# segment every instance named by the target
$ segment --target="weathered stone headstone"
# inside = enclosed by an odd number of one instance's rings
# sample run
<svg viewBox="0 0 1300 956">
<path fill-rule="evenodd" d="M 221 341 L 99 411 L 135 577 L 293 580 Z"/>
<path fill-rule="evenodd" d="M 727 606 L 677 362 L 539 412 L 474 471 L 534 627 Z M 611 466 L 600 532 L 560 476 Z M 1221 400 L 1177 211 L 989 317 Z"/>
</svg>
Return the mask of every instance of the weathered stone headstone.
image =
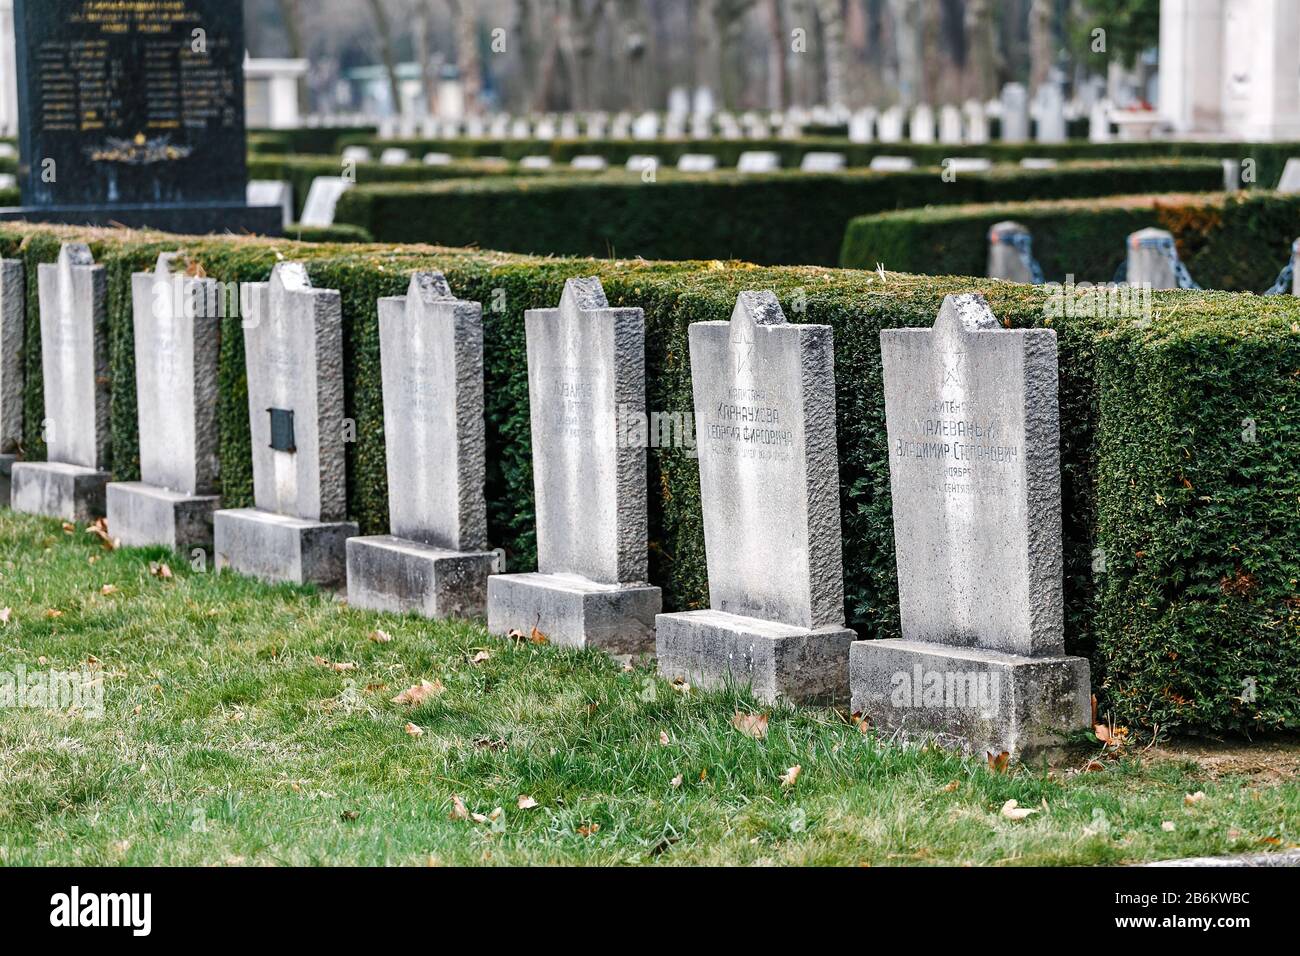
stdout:
<svg viewBox="0 0 1300 956">
<path fill-rule="evenodd" d="M 963 109 L 966 131 L 966 141 L 973 145 L 982 145 L 989 142 L 989 127 L 986 109 L 983 103 L 977 99 L 971 99 L 964 104 Z"/>
<path fill-rule="evenodd" d="M 628 158 L 625 164 L 626 171 L 632 172 L 640 174 L 648 170 L 652 172 L 658 167 L 658 157 L 644 154 L 634 154 Z"/>
<path fill-rule="evenodd" d="M 1292 157 L 1287 160 L 1277 188 L 1278 193 L 1300 193 L 1300 157 Z"/>
<path fill-rule="evenodd" d="M 245 66 L 243 5 L 225 0 L 175 0 L 163 3 L 134 0 L 16 0 L 14 10 L 20 119 L 22 208 L 0 210 L 0 218 L 83 224 L 119 223 L 188 233 L 250 230 L 280 234 L 278 215 L 246 204 Z"/>
<path fill-rule="evenodd" d="M 250 207 L 274 207 L 279 209 L 283 226 L 287 227 L 292 223 L 294 212 L 293 191 L 292 184 L 286 181 L 272 180 L 250 180 L 247 189 L 247 202 Z"/>
<path fill-rule="evenodd" d="M 283 261 L 275 266 L 269 282 L 245 285 L 244 351 L 248 387 L 255 508 L 220 510 L 214 516 L 216 566 L 268 580 L 336 586 L 343 583 L 346 574 L 345 539 L 358 534 L 357 524 L 346 521 L 346 471 L 341 303 L 338 291 L 313 289 L 303 264 Z"/>
<path fill-rule="evenodd" d="M 933 735 L 941 742 L 966 749 L 1024 756 L 1059 745 L 1066 735 L 1090 725 L 1089 665 L 1085 659 L 1064 656 L 1057 336 L 1051 329 L 1003 329 L 980 294 L 947 296 L 933 328 L 881 331 L 882 352 L 902 639 L 856 642 L 851 649 L 852 707 L 875 727 L 913 737 Z"/>
<path fill-rule="evenodd" d="M 1089 141 L 1100 143 L 1111 142 L 1114 138 L 1111 128 L 1110 111 L 1110 103 L 1103 99 L 1097 101 L 1091 106 L 1089 116 Z"/>
<path fill-rule="evenodd" d="M 107 283 L 105 267 L 95 264 L 89 248 L 83 244 L 64 243 L 57 263 L 38 265 L 38 278 L 45 419 L 42 425 L 47 447 L 47 462 L 17 462 L 12 466 L 12 509 L 72 521 L 89 521 L 104 516 L 107 454 L 109 441 L 109 378 L 107 328 Z"/>
<path fill-rule="evenodd" d="M 1037 157 L 1025 157 L 1020 160 L 1020 167 L 1027 170 L 1045 170 L 1057 168 L 1058 164 L 1057 159 Z"/>
<path fill-rule="evenodd" d="M 172 273 L 181 262 L 179 254 L 160 254 L 154 271 L 132 276 L 134 344 L 141 482 L 111 482 L 107 487 L 107 512 L 110 531 L 124 546 L 165 546 L 181 551 L 212 548 L 212 515 L 218 504 L 218 368 L 221 328 L 220 287 L 215 280 Z"/>
<path fill-rule="evenodd" d="M 848 131 L 850 142 L 863 144 L 872 142 L 877 113 L 872 109 L 866 108 L 855 112 L 849 120 Z"/>
<path fill-rule="evenodd" d="M 1036 275 L 1032 249 L 1032 235 L 1026 226 L 1013 221 L 1002 221 L 991 226 L 988 235 L 989 250 L 988 255 L 988 277 L 1026 284 L 1034 284 L 1042 281 L 1041 273 Z"/>
<path fill-rule="evenodd" d="M 949 104 L 941 107 L 939 117 L 939 143 L 951 145 L 961 144 L 963 140 L 963 119 L 961 110 L 957 106 Z"/>
<path fill-rule="evenodd" d="M 647 652 L 654 646 L 654 618 L 661 608 L 661 590 L 647 584 L 647 478 L 645 449 L 619 440 L 618 421 L 645 413 L 644 315 L 639 308 L 610 308 L 598 278 L 568 280 L 558 309 L 530 310 L 525 316 L 537 529 L 538 573 L 492 575 L 488 585 L 488 628 L 495 635 L 517 630 L 529 635 L 534 627 L 554 643 L 570 646 L 594 646 L 616 654 Z"/>
<path fill-rule="evenodd" d="M 352 181 L 343 177 L 316 177 L 312 182 L 304 206 L 301 222 L 302 226 L 324 227 L 333 225 L 338 201 L 343 194 L 354 185 Z"/>
<path fill-rule="evenodd" d="M 894 143 L 899 142 L 903 139 L 904 119 L 904 113 L 900 106 L 891 106 L 881 113 L 878 121 L 877 130 L 878 139 L 883 143 Z"/>
<path fill-rule="evenodd" d="M 799 165 L 802 172 L 826 173 L 839 172 L 845 168 L 846 158 L 843 153 L 835 152 L 827 152 L 811 151 L 804 154 Z"/>
<path fill-rule="evenodd" d="M 444 152 L 426 152 L 423 157 L 422 163 L 427 166 L 441 166 L 450 165 L 454 159 L 451 154 Z"/>
<path fill-rule="evenodd" d="M 771 151 L 743 151 L 738 158 L 737 171 L 743 173 L 757 173 L 778 171 L 781 167 L 781 159 L 778 153 Z"/>
<path fill-rule="evenodd" d="M 948 171 L 955 174 L 978 172 L 986 172 L 992 169 L 992 163 L 989 159 L 981 157 L 958 156 L 944 158 L 941 163 L 942 167 Z"/>
<path fill-rule="evenodd" d="M 405 297 L 383 298 L 378 303 L 390 520 L 390 535 L 349 538 L 347 545 L 348 596 L 351 606 L 394 612 L 416 612 L 428 617 L 479 617 L 486 613 L 487 587 L 495 556 L 487 550 L 482 305 L 455 299 L 441 273 L 415 273 Z"/>
<path fill-rule="evenodd" d="M 677 170 L 681 172 L 696 173 L 714 171 L 717 167 L 717 158 L 711 154 L 688 154 L 680 155 L 677 165 Z"/>
<path fill-rule="evenodd" d="M 749 684 L 762 700 L 843 699 L 847 694 L 847 654 L 856 634 L 845 628 L 832 330 L 828 326 L 788 323 L 773 292 L 742 292 L 730 321 L 694 323 L 688 328 L 711 609 L 658 616 L 656 645 L 660 674 L 713 688 L 731 681 Z"/>
<path fill-rule="evenodd" d="M 552 165 L 551 157 L 544 155 L 531 155 L 520 158 L 519 164 L 521 169 L 549 169 Z"/>
<path fill-rule="evenodd" d="M 1003 88 L 1001 96 L 1001 140 L 1008 142 L 1023 142 L 1028 140 L 1030 128 L 1027 91 L 1024 86 L 1018 83 L 1008 83 Z"/>
<path fill-rule="evenodd" d="M 1241 166 L 1236 159 L 1221 159 L 1221 166 L 1223 174 L 1225 192 L 1234 192 L 1242 189 Z"/>
<path fill-rule="evenodd" d="M 1050 81 L 1039 88 L 1035 97 L 1034 110 L 1036 123 L 1035 138 L 1039 143 L 1064 143 L 1067 139 L 1067 130 L 1064 99 L 1060 86 Z"/>
<path fill-rule="evenodd" d="M 373 154 L 369 147 L 359 145 L 345 146 L 341 154 L 341 158 L 344 163 L 369 163 L 373 161 Z"/>
<path fill-rule="evenodd" d="M 602 171 L 606 169 L 608 165 L 607 161 L 603 156 L 597 155 L 580 155 L 572 158 L 570 166 L 575 170 L 598 171 Z"/>
<path fill-rule="evenodd" d="M 24 376 L 23 371 L 26 313 L 25 271 L 21 260 L 0 259 L 0 507 L 8 507 L 10 503 L 10 475 L 23 441 L 24 414 Z"/>
<path fill-rule="evenodd" d="M 913 143 L 926 144 L 933 143 L 935 139 L 935 122 L 933 110 L 929 105 L 923 103 L 914 107 L 909 118 L 909 138 Z"/>
<path fill-rule="evenodd" d="M 912 157 L 883 155 L 876 155 L 870 160 L 868 168 L 872 171 L 883 172 L 895 172 L 908 171 L 915 168 L 915 161 Z"/>
<path fill-rule="evenodd" d="M 410 161 L 410 154 L 407 149 L 396 147 L 390 147 L 383 150 L 380 157 L 380 161 L 381 165 L 391 166 L 402 165 Z"/>
<path fill-rule="evenodd" d="M 1127 272 L 1126 281 L 1133 286 L 1148 286 L 1154 290 L 1167 290 L 1180 288 L 1177 251 L 1172 234 L 1166 230 L 1151 227 L 1131 233 L 1126 239 Z"/>
</svg>

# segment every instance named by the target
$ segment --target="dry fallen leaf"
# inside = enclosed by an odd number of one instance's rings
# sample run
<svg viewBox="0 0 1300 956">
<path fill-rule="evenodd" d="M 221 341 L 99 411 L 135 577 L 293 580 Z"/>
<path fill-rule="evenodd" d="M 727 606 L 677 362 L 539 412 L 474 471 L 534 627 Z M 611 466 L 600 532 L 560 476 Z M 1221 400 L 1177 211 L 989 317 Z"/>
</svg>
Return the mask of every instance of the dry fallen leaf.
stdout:
<svg viewBox="0 0 1300 956">
<path fill-rule="evenodd" d="M 1014 821 L 1020 821 L 1039 811 L 1034 808 L 1025 808 L 1019 807 L 1017 800 L 1011 799 L 1004 804 L 1001 809 L 1001 815 L 1005 818 Z"/>
<path fill-rule="evenodd" d="M 452 809 L 448 819 L 462 821 L 469 819 L 469 813 L 462 799 L 458 795 L 452 794 Z"/>
<path fill-rule="evenodd" d="M 0 623 L 5 624 L 9 623 L 12 613 L 12 609 L 9 607 L 0 608 Z"/>
<path fill-rule="evenodd" d="M 601 826 L 597 823 L 592 823 L 586 825 L 580 826 L 577 831 L 581 835 L 585 837 L 589 837 L 599 832 Z"/>
<path fill-rule="evenodd" d="M 670 785 L 674 788 L 679 788 L 683 781 L 683 775 L 679 774 L 670 780 Z"/>
<path fill-rule="evenodd" d="M 1006 750 L 995 756 L 990 752 L 986 753 L 989 769 L 995 773 L 1005 773 L 1008 767 L 1010 755 Z"/>
<path fill-rule="evenodd" d="M 1161 826 L 1163 831 L 1168 832 L 1174 832 L 1176 829 L 1176 824 L 1172 821 L 1163 821 Z"/>
<path fill-rule="evenodd" d="M 669 736 L 666 731 L 661 731 L 659 735 L 659 742 L 661 746 L 669 746 L 670 742 Z"/>
<path fill-rule="evenodd" d="M 801 765 L 796 764 L 788 769 L 780 778 L 781 784 L 783 788 L 788 788 L 794 786 L 801 772 Z"/>
<path fill-rule="evenodd" d="M 523 810 L 531 809 L 537 807 L 538 805 L 537 801 L 530 796 L 524 795 L 519 795 L 517 802 L 518 809 Z"/>
<path fill-rule="evenodd" d="M 62 529 L 65 534 L 70 534 L 74 533 L 76 529 L 74 524 L 70 522 L 64 522 L 62 525 Z"/>
<path fill-rule="evenodd" d="M 1203 791 L 1198 791 L 1194 793 L 1185 795 L 1184 802 L 1186 806 L 1192 806 L 1204 800 L 1206 796 Z"/>
<path fill-rule="evenodd" d="M 106 550 L 116 550 L 120 544 L 112 538 L 108 532 L 107 520 L 101 517 L 86 529 L 86 533 L 98 537 Z"/>
<path fill-rule="evenodd" d="M 317 665 L 328 668 L 339 673 L 351 671 L 356 669 L 357 665 L 352 662 L 332 662 L 325 658 L 318 656 L 312 658 Z"/>
<path fill-rule="evenodd" d="M 46 618 L 53 619 L 61 617 L 63 613 L 61 610 L 51 608 L 46 610 L 45 614 Z"/>
<path fill-rule="evenodd" d="M 151 575 L 164 580 L 171 580 L 174 574 L 168 564 L 161 562 L 150 562 L 149 570 Z"/>
<path fill-rule="evenodd" d="M 391 699 L 393 703 L 417 706 L 426 700 L 443 692 L 445 687 L 439 678 L 432 682 L 424 680 L 403 691 Z"/>
<path fill-rule="evenodd" d="M 369 634 L 369 640 L 376 643 L 387 643 L 392 641 L 391 635 L 381 629 L 377 629 Z"/>
<path fill-rule="evenodd" d="M 548 638 L 537 627 L 533 627 L 528 638 L 529 642 L 535 644 L 544 644 L 548 643 Z"/>
<path fill-rule="evenodd" d="M 105 584 L 101 589 L 101 594 L 108 596 L 117 593 L 118 589 L 114 584 Z"/>
<path fill-rule="evenodd" d="M 418 737 L 423 736 L 424 730 L 416 724 L 408 722 L 404 729 L 407 734 L 414 737 Z"/>
<path fill-rule="evenodd" d="M 959 782 L 954 780 L 948 784 L 943 788 L 942 792 L 949 793 L 954 792 L 959 789 Z"/>
<path fill-rule="evenodd" d="M 511 629 L 507 634 L 507 638 L 513 641 L 520 642 L 527 640 L 527 635 L 522 630 L 516 629 Z"/>
<path fill-rule="evenodd" d="M 747 714 L 737 711 L 733 717 L 732 722 L 733 726 L 743 733 L 756 739 L 764 739 L 767 733 L 768 719 L 767 714 Z"/>
<path fill-rule="evenodd" d="M 470 659 L 470 664 L 476 666 L 491 659 L 491 653 L 485 650 L 481 650 Z"/>
</svg>

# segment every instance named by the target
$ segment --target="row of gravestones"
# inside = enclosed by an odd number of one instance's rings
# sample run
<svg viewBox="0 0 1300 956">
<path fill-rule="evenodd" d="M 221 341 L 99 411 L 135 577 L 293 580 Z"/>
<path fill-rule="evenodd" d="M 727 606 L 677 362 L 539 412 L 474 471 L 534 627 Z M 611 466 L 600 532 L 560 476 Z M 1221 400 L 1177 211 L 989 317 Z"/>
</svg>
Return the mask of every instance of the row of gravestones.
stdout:
<svg viewBox="0 0 1300 956">
<path fill-rule="evenodd" d="M 597 278 L 569 280 L 557 309 L 528 311 L 525 319 L 538 557 L 536 573 L 499 574 L 488 541 L 484 494 L 485 442 L 481 305 L 456 299 L 439 273 L 414 274 L 406 296 L 378 300 L 391 535 L 361 537 L 346 517 L 342 321 L 339 292 L 313 289 L 302 264 L 279 263 L 268 281 L 244 287 L 244 339 L 252 444 L 255 507 L 221 511 L 215 496 L 218 321 L 185 303 L 212 302 L 214 280 L 173 274 L 174 255 L 132 279 L 142 482 L 111 483 L 101 469 L 107 439 L 106 280 L 85 246 L 66 245 L 57 263 L 38 267 L 48 462 L 12 464 L 12 507 L 21 511 L 85 520 L 107 511 L 109 531 L 126 545 L 214 546 L 217 566 L 268 580 L 342 584 L 353 606 L 429 616 L 485 616 L 493 634 L 538 631 L 553 643 L 623 654 L 656 653 L 661 674 L 705 687 L 744 682 L 764 701 L 846 698 L 876 726 L 974 749 L 1027 753 L 1051 748 L 1090 720 L 1089 664 L 1064 655 L 1056 338 L 1052 330 L 1004 330 L 978 294 L 948 297 L 933 328 L 881 332 L 902 640 L 858 641 L 844 619 L 833 340 L 830 326 L 789 323 L 772 292 L 741 292 L 731 320 L 695 323 L 689 332 L 710 607 L 663 615 L 659 589 L 647 583 L 647 443 L 633 423 L 645 420 L 644 317 L 641 308 L 611 307 Z M 6 261 L 0 291 L 8 333 L 21 315 L 22 266 Z"/>
</svg>

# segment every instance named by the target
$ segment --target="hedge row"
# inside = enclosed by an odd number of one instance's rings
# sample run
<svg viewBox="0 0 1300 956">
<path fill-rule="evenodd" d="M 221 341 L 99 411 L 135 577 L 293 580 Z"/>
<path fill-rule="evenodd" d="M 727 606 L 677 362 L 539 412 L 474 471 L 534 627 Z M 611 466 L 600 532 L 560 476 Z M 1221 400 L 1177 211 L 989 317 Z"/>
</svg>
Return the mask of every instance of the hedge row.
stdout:
<svg viewBox="0 0 1300 956">
<path fill-rule="evenodd" d="M 873 268 L 881 262 L 889 269 L 919 274 L 986 275 L 988 227 L 1002 220 L 1020 221 L 1033 233 L 1034 254 L 1049 281 L 1062 281 L 1070 273 L 1077 281 L 1110 282 L 1125 256 L 1125 236 L 1152 225 L 1171 231 L 1192 277 L 1204 287 L 1234 291 L 1262 292 L 1271 286 L 1290 257 L 1293 240 L 1300 235 L 1300 196 L 1259 191 L 1250 193 L 1149 196 L 1121 196 L 1099 199 L 956 206 L 888 212 L 854 219 L 847 228 L 839 263 L 847 268 Z"/>
<path fill-rule="evenodd" d="M 345 145 L 359 139 L 373 138 L 379 133 L 376 126 L 354 126 L 350 127 L 303 127 L 291 129 L 267 129 L 253 128 L 248 131 L 248 148 L 251 153 L 298 154 L 337 156 Z"/>
<path fill-rule="evenodd" d="M 983 173 L 963 173 L 946 183 L 937 168 L 895 173 L 848 172 L 837 174 L 777 173 L 745 176 L 731 171 L 692 175 L 660 170 L 654 183 L 622 170 L 589 176 L 498 177 L 417 185 L 360 186 L 341 197 L 336 221 L 362 226 L 380 242 L 427 242 L 538 254 L 638 257 L 668 260 L 726 258 L 769 264 L 836 264 L 845 229 L 852 216 L 868 212 L 925 205 L 1018 199 L 1102 196 L 1120 190 L 1156 192 L 1215 188 L 1222 181 L 1218 165 L 1204 160 L 1064 165 L 1047 171 L 1002 167 Z"/>
<path fill-rule="evenodd" d="M 1276 187 L 1287 158 L 1300 156 L 1300 142 L 1261 143 L 1154 141 L 1098 143 L 1076 140 L 1058 144 L 992 142 L 980 145 L 915 144 L 911 142 L 858 144 L 843 138 L 820 138 L 745 140 L 525 140 L 503 139 L 405 139 L 381 140 L 372 135 L 343 135 L 330 153 L 335 156 L 344 145 L 367 145 L 376 151 L 388 146 L 406 147 L 416 156 L 432 150 L 462 157 L 499 156 L 514 160 L 527 155 L 548 154 L 557 162 L 567 162 L 576 154 L 602 155 L 613 164 L 623 164 L 631 154 L 657 155 L 665 164 L 674 164 L 683 153 L 705 153 L 717 156 L 720 166 L 735 166 L 740 153 L 753 149 L 779 153 L 785 167 L 796 168 L 805 152 L 831 151 L 844 153 L 850 167 L 866 166 L 877 155 L 909 156 L 922 166 L 937 166 L 946 156 L 983 156 L 997 163 L 1016 162 L 1027 157 L 1042 157 L 1065 161 L 1087 161 L 1183 158 L 1254 160 L 1255 183 L 1264 188 Z"/>
<path fill-rule="evenodd" d="M 121 480 L 138 476 L 129 274 L 150 267 L 159 251 L 180 248 L 220 281 L 264 281 L 279 257 L 304 259 L 316 285 L 341 290 L 345 328 L 347 414 L 357 423 L 357 441 L 349 447 L 349 507 L 367 534 L 385 531 L 387 508 L 376 306 L 379 296 L 403 293 L 411 270 L 441 268 L 460 297 L 484 302 L 490 532 L 517 571 L 531 567 L 535 556 L 523 310 L 553 305 L 571 275 L 598 274 L 613 303 L 646 309 L 648 408 L 667 411 L 690 410 L 691 396 L 685 332 L 690 322 L 728 318 L 739 290 L 774 288 L 792 319 L 829 323 L 835 331 L 847 618 L 866 637 L 898 636 L 898 616 L 879 348 L 881 328 L 930 325 L 945 293 L 979 288 L 1010 326 L 1054 325 L 1060 345 L 1067 646 L 1093 658 L 1095 684 L 1122 722 L 1216 732 L 1300 727 L 1300 511 L 1300 303 L 1291 297 L 1262 300 L 1219 293 L 1157 294 L 1151 323 L 1094 316 L 1085 310 L 1045 320 L 1043 290 L 1004 283 L 806 268 L 762 268 L 743 263 L 661 263 L 532 258 L 422 247 L 312 246 L 282 240 L 169 237 L 153 234 L 0 224 L 0 253 L 26 260 L 29 292 L 26 403 L 28 456 L 40 457 L 41 386 L 35 264 L 55 260 L 61 239 L 82 236 L 108 270 L 112 386 L 112 468 Z M 696 462 L 677 449 L 655 449 L 649 458 L 651 576 L 671 609 L 700 607 L 708 600 Z M 252 501 L 245 377 L 239 319 L 223 322 L 220 416 L 223 494 L 231 507 Z"/>
</svg>

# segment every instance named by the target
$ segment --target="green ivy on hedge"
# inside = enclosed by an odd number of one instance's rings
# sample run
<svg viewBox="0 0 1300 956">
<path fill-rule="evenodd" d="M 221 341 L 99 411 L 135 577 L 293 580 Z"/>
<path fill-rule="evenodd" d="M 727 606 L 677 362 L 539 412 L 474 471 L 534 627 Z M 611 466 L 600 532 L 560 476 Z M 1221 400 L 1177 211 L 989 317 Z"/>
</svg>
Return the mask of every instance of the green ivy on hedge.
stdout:
<svg viewBox="0 0 1300 956">
<path fill-rule="evenodd" d="M 29 290 L 26 402 L 29 456 L 36 457 L 41 409 L 35 263 L 55 260 L 61 237 L 85 236 L 110 275 L 113 470 L 123 480 L 138 475 L 129 296 L 129 274 L 150 267 L 159 251 L 180 248 L 210 276 L 223 281 L 264 281 L 279 258 L 303 259 L 316 285 L 342 291 L 347 413 L 357 424 L 357 441 L 349 446 L 349 508 L 366 534 L 386 531 L 387 508 L 376 299 L 404 292 L 411 270 L 440 268 L 459 296 L 484 303 L 489 518 L 492 541 L 506 548 L 514 571 L 532 567 L 535 553 L 523 312 L 556 303 L 567 277 L 599 275 L 612 303 L 646 310 L 648 408 L 689 411 L 691 398 L 686 331 L 690 322 L 728 318 L 739 290 L 775 289 L 791 319 L 834 326 L 847 618 L 866 637 L 898 636 L 898 616 L 879 348 L 881 328 L 930 325 L 945 294 L 974 288 L 985 292 L 997 315 L 1011 326 L 1053 325 L 1059 342 L 1067 647 L 1092 658 L 1096 688 L 1121 722 L 1212 732 L 1300 727 L 1300 423 L 1300 303 L 1290 297 L 1263 299 L 1219 293 L 1157 293 L 1151 322 L 1073 314 L 1049 320 L 1042 290 L 1008 283 L 810 268 L 762 268 L 738 262 L 678 263 L 544 259 L 423 247 L 308 245 L 285 240 L 165 237 L 153 234 L 0 224 L 0 253 L 26 260 Z M 678 449 L 653 449 L 649 456 L 651 576 L 671 609 L 702 607 L 708 599 L 696 462 Z M 230 316 L 222 326 L 219 416 L 224 500 L 231 507 L 251 502 L 248 411 L 240 319 Z"/>
<path fill-rule="evenodd" d="M 340 198 L 335 219 L 362 227 L 381 242 L 427 242 L 540 254 L 636 257 L 669 260 L 721 258 L 772 264 L 836 264 L 847 224 L 854 215 L 893 208 L 1042 197 L 1053 198 L 1108 195 L 1118 190 L 1155 192 L 1214 188 L 1222 181 L 1219 165 L 1205 161 L 1146 161 L 1065 165 L 1047 171 L 1002 167 L 986 173 L 964 173 L 948 183 L 937 169 L 890 173 L 807 174 L 798 172 L 746 175 L 731 172 L 685 175 L 662 169 L 654 182 L 644 182 L 640 174 L 621 170 L 584 177 L 485 178 L 418 185 L 359 186 Z"/>
<path fill-rule="evenodd" d="M 1154 225 L 1171 231 L 1192 277 L 1205 288 L 1260 292 L 1271 286 L 1290 256 L 1292 242 L 1300 233 L 1300 196 L 1257 191 L 1250 193 L 1111 197 L 1084 201 L 1074 200 L 954 206 L 883 213 L 853 219 L 846 231 L 840 261 L 846 268 L 874 268 L 878 262 L 892 270 L 935 275 L 986 275 L 989 226 L 1011 219 L 1025 225 L 1033 235 L 1034 253 L 1048 281 L 1061 281 L 1071 273 L 1076 281 L 1109 282 L 1125 255 L 1124 239 L 1135 230 Z"/>
</svg>

